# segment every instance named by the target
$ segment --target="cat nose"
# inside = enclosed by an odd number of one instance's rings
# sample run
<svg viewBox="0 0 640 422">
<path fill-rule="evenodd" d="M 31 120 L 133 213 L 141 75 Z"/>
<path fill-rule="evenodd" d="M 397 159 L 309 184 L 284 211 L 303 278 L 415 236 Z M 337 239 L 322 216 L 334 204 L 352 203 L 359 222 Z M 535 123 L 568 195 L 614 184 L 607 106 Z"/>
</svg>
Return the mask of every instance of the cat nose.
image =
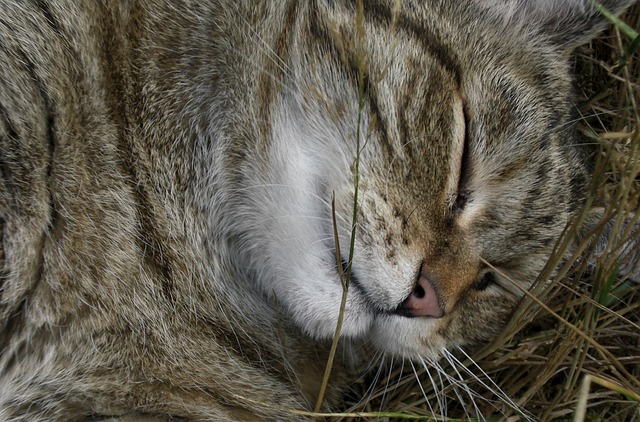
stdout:
<svg viewBox="0 0 640 422">
<path fill-rule="evenodd" d="M 432 283 L 426 276 L 421 274 L 415 288 L 403 302 L 398 310 L 399 314 L 409 317 L 426 317 L 441 318 L 444 314 L 444 310 L 440 305 L 434 288 Z"/>
</svg>

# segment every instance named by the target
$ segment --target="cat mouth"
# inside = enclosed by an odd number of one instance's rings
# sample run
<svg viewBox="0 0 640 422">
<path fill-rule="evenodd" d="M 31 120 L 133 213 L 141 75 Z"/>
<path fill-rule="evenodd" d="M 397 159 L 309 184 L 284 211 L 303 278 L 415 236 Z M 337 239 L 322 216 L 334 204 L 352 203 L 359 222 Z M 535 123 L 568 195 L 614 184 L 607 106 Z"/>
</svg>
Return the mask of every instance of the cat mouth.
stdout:
<svg viewBox="0 0 640 422">
<path fill-rule="evenodd" d="M 429 318 L 443 318 L 444 312 L 431 282 L 424 277 L 420 277 L 411 293 L 397 305 L 386 307 L 371 297 L 370 293 L 365 289 L 352 266 L 349 270 L 349 261 L 341 255 L 339 267 L 338 264 L 336 270 L 342 285 L 347 284 L 350 291 L 354 291 L 365 300 L 367 307 L 377 315 L 398 316 L 408 318 L 424 317 Z"/>
<path fill-rule="evenodd" d="M 337 269 L 338 276 L 342 284 L 346 283 L 349 287 L 354 286 L 356 289 L 363 290 L 359 280 L 353 269 L 353 267 L 349 268 L 349 261 L 343 256 L 341 256 L 339 265 Z M 336 254 L 333 255 L 336 256 Z"/>
<path fill-rule="evenodd" d="M 378 302 L 373 298 L 371 296 L 361 283 L 361 281 L 352 266 L 349 272 L 349 261 L 346 257 L 341 256 L 339 265 L 336 265 L 336 270 L 339 280 L 342 285 L 347 284 L 350 293 L 354 293 L 363 298 L 367 308 L 377 315 L 388 313 L 390 312 L 382 308 Z M 334 257 L 337 255 L 334 252 Z"/>
</svg>

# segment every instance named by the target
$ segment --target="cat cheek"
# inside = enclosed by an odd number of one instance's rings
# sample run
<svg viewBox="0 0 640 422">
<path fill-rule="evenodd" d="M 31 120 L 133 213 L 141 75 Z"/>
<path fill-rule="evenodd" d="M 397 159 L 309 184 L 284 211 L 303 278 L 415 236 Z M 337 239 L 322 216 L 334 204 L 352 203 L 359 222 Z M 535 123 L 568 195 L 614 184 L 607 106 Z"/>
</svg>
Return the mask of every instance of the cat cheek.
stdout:
<svg viewBox="0 0 640 422">
<path fill-rule="evenodd" d="M 499 333 L 500 329 L 507 320 L 516 302 L 498 294 L 488 294 L 481 292 L 475 292 L 470 294 L 463 300 L 459 302 L 459 306 L 451 316 L 449 323 L 437 332 L 449 342 L 454 342 L 472 346 L 481 344 L 489 340 L 494 336 Z"/>
</svg>

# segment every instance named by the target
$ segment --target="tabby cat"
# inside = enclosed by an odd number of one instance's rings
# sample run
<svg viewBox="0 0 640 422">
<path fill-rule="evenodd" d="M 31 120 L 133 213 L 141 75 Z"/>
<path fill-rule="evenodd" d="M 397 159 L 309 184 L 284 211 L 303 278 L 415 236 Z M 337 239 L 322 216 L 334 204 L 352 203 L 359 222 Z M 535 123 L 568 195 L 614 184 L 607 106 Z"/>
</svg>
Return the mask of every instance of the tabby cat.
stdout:
<svg viewBox="0 0 640 422">
<path fill-rule="evenodd" d="M 329 409 L 375 355 L 436 359 L 443 349 L 480 344 L 499 331 L 522 293 L 505 275 L 525 288 L 537 277 L 561 232 L 580 208 L 590 179 L 576 143 L 570 53 L 604 27 L 605 21 L 588 0 L 364 1 L 361 14 L 356 1 L 96 0 L 4 0 L 0 12 L 0 421 L 170 420 L 301 420 L 283 409 L 313 409 L 340 311 L 343 269 L 351 273 L 340 342 L 324 410 Z M 349 255 L 356 188 L 356 226 L 352 261 Z M 618 13 L 631 2 L 608 0 L 603 5 Z"/>
</svg>

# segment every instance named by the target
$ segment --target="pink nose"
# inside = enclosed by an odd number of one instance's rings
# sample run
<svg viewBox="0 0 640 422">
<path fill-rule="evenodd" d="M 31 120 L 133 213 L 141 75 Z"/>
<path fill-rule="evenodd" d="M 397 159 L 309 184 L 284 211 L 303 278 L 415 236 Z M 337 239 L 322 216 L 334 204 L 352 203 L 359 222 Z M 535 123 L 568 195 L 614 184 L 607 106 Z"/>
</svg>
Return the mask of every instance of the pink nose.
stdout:
<svg viewBox="0 0 640 422">
<path fill-rule="evenodd" d="M 438 301 L 434 287 L 427 277 L 420 275 L 417 285 L 411 293 L 401 305 L 401 313 L 406 316 L 413 317 L 419 317 L 424 316 L 429 317 L 440 318 L 444 315 L 444 311 Z"/>
</svg>

